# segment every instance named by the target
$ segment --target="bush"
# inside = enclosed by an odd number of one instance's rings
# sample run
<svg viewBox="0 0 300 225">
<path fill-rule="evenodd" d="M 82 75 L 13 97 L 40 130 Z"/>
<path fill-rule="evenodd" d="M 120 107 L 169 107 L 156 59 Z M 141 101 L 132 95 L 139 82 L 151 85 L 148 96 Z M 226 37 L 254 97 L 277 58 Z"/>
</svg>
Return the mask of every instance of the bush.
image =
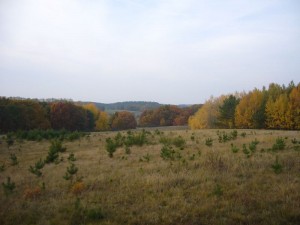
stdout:
<svg viewBox="0 0 300 225">
<path fill-rule="evenodd" d="M 46 164 L 47 163 L 57 162 L 59 156 L 59 152 L 65 152 L 67 148 L 62 146 L 62 141 L 58 140 L 55 140 L 51 142 L 51 146 L 49 148 L 48 154 L 45 160 Z"/>
<path fill-rule="evenodd" d="M 238 134 L 236 130 L 234 130 L 231 132 L 229 134 L 224 131 L 220 132 L 219 130 L 217 131 L 218 139 L 219 143 L 224 143 L 231 140 L 235 140 L 236 139 Z"/>
<path fill-rule="evenodd" d="M 182 149 L 180 150 L 184 149 L 186 142 L 181 136 L 177 136 L 179 137 L 174 138 L 172 142 L 176 147 Z"/>
<path fill-rule="evenodd" d="M 276 156 L 276 158 L 275 163 L 271 165 L 272 168 L 275 173 L 278 174 L 282 172 L 282 170 L 283 166 L 279 163 L 278 156 Z"/>
<path fill-rule="evenodd" d="M 45 163 L 41 158 L 38 162 L 36 162 L 34 167 L 32 166 L 30 166 L 29 171 L 34 174 L 38 177 L 39 177 L 43 174 L 42 173 L 40 170 L 44 167 Z"/>
<path fill-rule="evenodd" d="M 159 155 L 165 160 L 169 160 L 167 159 L 174 160 L 175 158 L 175 152 L 173 148 L 171 147 L 173 146 L 165 145 L 164 145 L 161 150 L 161 154 Z"/>
<path fill-rule="evenodd" d="M 250 157 L 251 153 L 247 148 L 245 143 L 244 145 L 243 143 L 243 153 L 246 154 L 247 157 Z"/>
<path fill-rule="evenodd" d="M 232 144 L 234 143 L 231 143 L 231 149 L 233 153 L 237 153 L 239 151 L 239 147 L 238 149 L 237 147 Z"/>
<path fill-rule="evenodd" d="M 213 144 L 213 140 L 211 138 L 207 138 L 205 141 L 205 145 L 209 146 L 210 148 Z"/>
<path fill-rule="evenodd" d="M 253 153 L 256 149 L 256 147 L 259 143 L 259 140 L 258 142 L 256 139 L 249 144 L 249 148 Z"/>
<path fill-rule="evenodd" d="M 13 153 L 10 154 L 11 165 L 13 166 L 18 165 L 19 162 L 18 161 L 17 156 Z"/>
<path fill-rule="evenodd" d="M 107 138 L 106 140 L 106 144 L 105 147 L 108 153 L 109 153 L 109 157 L 110 157 L 112 158 L 114 153 L 116 150 L 118 146 L 117 145 L 111 138 Z"/>
<path fill-rule="evenodd" d="M 68 161 L 72 162 L 76 161 L 76 157 L 75 157 L 74 153 L 70 153 L 67 159 L 68 159 Z"/>
<path fill-rule="evenodd" d="M 14 182 L 12 182 L 10 177 L 7 177 L 7 179 L 6 183 L 2 182 L 2 185 L 5 195 L 8 195 L 12 193 L 16 186 Z"/>
<path fill-rule="evenodd" d="M 71 180 L 72 183 L 73 180 L 74 174 L 75 176 L 78 171 L 78 168 L 74 165 L 76 164 L 71 163 L 70 167 L 67 167 L 67 172 L 66 170 L 65 176 L 62 177 L 66 180 Z"/>
<path fill-rule="evenodd" d="M 237 138 L 238 134 L 237 130 L 233 130 L 230 134 L 231 134 L 231 139 L 234 140 Z"/>
<path fill-rule="evenodd" d="M 57 140 L 57 139 L 51 142 L 50 150 L 58 152 L 62 152 L 61 153 L 66 151 L 66 147 L 64 147 L 62 146 L 62 142 L 61 140 Z"/>
<path fill-rule="evenodd" d="M 285 140 L 282 138 L 277 138 L 275 143 L 272 147 L 272 149 L 273 151 L 282 150 L 285 148 Z"/>
</svg>

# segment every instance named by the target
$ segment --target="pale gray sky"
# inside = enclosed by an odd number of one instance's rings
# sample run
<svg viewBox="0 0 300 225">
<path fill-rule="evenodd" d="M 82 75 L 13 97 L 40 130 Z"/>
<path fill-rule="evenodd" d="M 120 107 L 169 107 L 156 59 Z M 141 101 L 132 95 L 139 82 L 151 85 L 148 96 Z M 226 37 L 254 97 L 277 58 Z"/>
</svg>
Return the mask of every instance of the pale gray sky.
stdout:
<svg viewBox="0 0 300 225">
<path fill-rule="evenodd" d="M 109 103 L 118 101 L 141 100 L 175 104 L 186 103 L 202 103 L 212 95 L 216 96 L 237 91 L 250 90 L 255 87 L 259 88 L 272 82 L 287 84 L 292 80 L 297 84 L 300 80 L 300 0 L 115 0 L 0 0 L 0 96 L 15 96 L 35 98 L 71 98 L 75 100 L 85 100 Z"/>
</svg>

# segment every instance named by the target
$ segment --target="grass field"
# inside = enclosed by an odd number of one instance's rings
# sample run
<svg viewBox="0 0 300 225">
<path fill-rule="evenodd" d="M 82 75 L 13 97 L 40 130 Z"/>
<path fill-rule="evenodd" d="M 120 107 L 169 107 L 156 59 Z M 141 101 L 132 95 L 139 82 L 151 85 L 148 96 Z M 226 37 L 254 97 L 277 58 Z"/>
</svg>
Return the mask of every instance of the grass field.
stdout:
<svg viewBox="0 0 300 225">
<path fill-rule="evenodd" d="M 0 224 L 38 224 L 42 225 L 53 224 L 184 224 L 192 225 L 197 224 L 300 224 L 300 131 L 244 130 L 209 130 L 167 129 L 159 130 L 152 129 L 145 133 L 147 141 L 138 146 L 120 147 L 109 157 L 105 146 L 107 138 L 115 139 L 117 132 L 94 133 L 73 142 L 62 142 L 67 151 L 59 153 L 59 161 L 47 164 L 40 170 L 41 177 L 28 171 L 40 159 L 46 159 L 51 142 L 44 140 L 39 142 L 25 141 L 16 141 L 10 148 L 2 137 L 0 147 L 0 181 L 1 185 L 0 200 Z M 68 180 L 64 179 L 67 169 L 71 170 L 71 163 L 79 170 Z M 75 155 L 76 161 L 67 160 L 71 152 Z M 121 136 L 129 135 L 124 131 Z M 133 132 L 142 133 L 141 129 Z"/>
</svg>

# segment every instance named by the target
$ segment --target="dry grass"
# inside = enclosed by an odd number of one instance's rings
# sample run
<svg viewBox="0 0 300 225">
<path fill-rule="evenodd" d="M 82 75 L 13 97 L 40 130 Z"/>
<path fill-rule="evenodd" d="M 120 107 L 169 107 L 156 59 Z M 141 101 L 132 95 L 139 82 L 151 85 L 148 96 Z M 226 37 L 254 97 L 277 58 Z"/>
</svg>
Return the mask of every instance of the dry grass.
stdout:
<svg viewBox="0 0 300 225">
<path fill-rule="evenodd" d="M 5 170 L 0 173 L 0 182 L 6 182 L 6 177 L 10 176 L 16 187 L 12 193 L 7 195 L 1 189 L 0 196 L 0 224 L 108 224 L 262 224 L 300 224 L 300 152 L 293 149 L 297 144 L 292 144 L 291 140 L 295 138 L 300 142 L 300 131 L 238 130 L 238 139 L 219 144 L 216 130 L 199 130 L 195 131 L 183 129 L 163 129 L 164 136 L 173 137 L 180 135 L 186 140 L 186 147 L 182 150 L 175 150 L 180 152 L 181 158 L 173 160 L 163 160 L 160 155 L 162 146 L 159 142 L 159 137 L 152 129 L 149 137 L 156 144 L 139 147 L 131 147 L 131 154 L 125 154 L 125 148 L 119 148 L 113 158 L 109 158 L 105 148 L 105 138 L 115 136 L 116 132 L 98 133 L 92 133 L 89 138 L 84 138 L 78 141 L 63 143 L 67 148 L 66 153 L 59 153 L 64 160 L 58 164 L 47 164 L 42 170 L 43 176 L 37 177 L 28 171 L 30 165 L 46 157 L 50 143 L 46 141 L 16 143 L 8 149 L 4 140 L 0 143 L 0 164 L 5 164 Z M 82 181 L 68 181 L 63 178 L 67 168 L 70 164 L 67 159 L 71 152 L 75 154 L 76 159 L 75 164 L 78 169 L 77 177 Z M 247 145 L 256 139 L 259 141 L 256 151 L 248 157 L 243 153 L 243 144 Z M 283 137 L 286 143 L 285 150 L 274 151 L 270 150 L 277 137 Z M 272 166 L 275 162 L 276 155 L 282 167 L 282 171 L 276 174 Z M 10 165 L 10 153 L 16 154 L 19 164 L 15 166 Z M 204 144 L 207 138 L 213 138 L 213 144 L 210 148 Z M 239 148 L 238 153 L 233 153 L 231 149 L 231 143 Z M 247 133 L 245 137 L 239 136 L 243 132 Z M 149 161 L 143 160 L 145 155 Z M 228 133 L 232 130 L 223 130 Z M 190 136 L 195 136 L 193 141 Z"/>
</svg>

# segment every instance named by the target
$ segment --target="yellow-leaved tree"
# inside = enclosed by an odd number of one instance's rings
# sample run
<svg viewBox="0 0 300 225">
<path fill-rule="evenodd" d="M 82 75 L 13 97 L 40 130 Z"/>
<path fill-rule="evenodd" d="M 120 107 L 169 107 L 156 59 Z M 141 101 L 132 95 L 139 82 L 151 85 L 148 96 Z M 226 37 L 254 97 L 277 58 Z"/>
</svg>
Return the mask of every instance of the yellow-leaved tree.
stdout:
<svg viewBox="0 0 300 225">
<path fill-rule="evenodd" d="M 241 128 L 256 128 L 264 125 L 261 124 L 256 124 L 262 119 L 259 117 L 263 116 L 262 110 L 264 110 L 263 104 L 264 96 L 263 92 L 257 89 L 254 89 L 254 90 L 245 95 L 241 98 L 239 103 L 236 108 L 235 115 L 235 123 L 236 127 Z"/>
<path fill-rule="evenodd" d="M 90 104 L 83 105 L 83 109 L 84 108 L 88 110 L 93 114 L 95 122 L 95 127 L 93 128 L 97 131 L 109 130 L 109 117 L 107 113 L 98 109 L 96 105 L 92 103 L 88 103 Z"/>
<path fill-rule="evenodd" d="M 289 96 L 289 109 L 292 119 L 292 129 L 300 129 L 300 83 L 296 86 L 298 87 L 293 88 Z"/>
<path fill-rule="evenodd" d="M 266 105 L 266 122 L 267 128 L 278 129 L 291 129 L 292 127 L 292 121 L 291 112 L 289 109 L 289 99 L 287 93 L 282 93 L 275 101 L 271 98 L 270 97 Z"/>
<path fill-rule="evenodd" d="M 96 121 L 96 127 L 95 129 L 99 131 L 103 131 L 108 130 L 110 129 L 109 124 L 109 117 L 107 113 L 103 111 L 100 111 L 99 113 L 99 117 Z"/>
<path fill-rule="evenodd" d="M 223 103 L 226 96 L 223 95 L 217 98 L 212 97 L 204 103 L 204 104 L 195 114 L 195 115 L 190 117 L 188 123 L 190 128 L 193 129 L 198 129 L 215 128 L 217 127 L 217 123 L 219 115 L 219 108 Z"/>
</svg>

